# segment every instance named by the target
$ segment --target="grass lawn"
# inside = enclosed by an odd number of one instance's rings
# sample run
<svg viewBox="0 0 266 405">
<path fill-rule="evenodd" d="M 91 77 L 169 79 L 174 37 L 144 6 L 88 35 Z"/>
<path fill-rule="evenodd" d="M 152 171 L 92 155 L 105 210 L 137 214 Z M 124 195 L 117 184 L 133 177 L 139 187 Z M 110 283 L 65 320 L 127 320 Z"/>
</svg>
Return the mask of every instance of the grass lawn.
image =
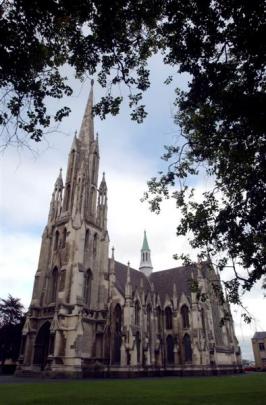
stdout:
<svg viewBox="0 0 266 405">
<path fill-rule="evenodd" d="M 266 405 L 266 373 L 248 375 L 196 378 L 169 378 L 117 380 L 93 380 L 73 381 L 34 383 L 13 383 L 0 385 L 0 405 L 39 404 L 49 404 L 78 405 L 82 404 L 95 405 L 148 405 L 152 404 L 165 405 L 201 405 L 205 404 L 220 405 L 239 405 Z"/>
</svg>

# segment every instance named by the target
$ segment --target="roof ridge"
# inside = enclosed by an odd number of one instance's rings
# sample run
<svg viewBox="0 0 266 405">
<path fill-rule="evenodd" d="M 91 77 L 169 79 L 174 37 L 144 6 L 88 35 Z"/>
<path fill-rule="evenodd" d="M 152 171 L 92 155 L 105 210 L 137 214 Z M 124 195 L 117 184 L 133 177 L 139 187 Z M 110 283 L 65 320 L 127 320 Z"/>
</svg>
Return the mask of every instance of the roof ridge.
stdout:
<svg viewBox="0 0 266 405">
<path fill-rule="evenodd" d="M 175 267 L 171 267 L 173 268 L 166 269 L 155 271 L 152 273 L 153 275 L 156 274 L 168 271 L 176 270 L 181 269 L 188 268 L 192 268 L 197 265 L 195 264 L 197 263 L 193 263 L 190 265 L 186 265 Z"/>
</svg>

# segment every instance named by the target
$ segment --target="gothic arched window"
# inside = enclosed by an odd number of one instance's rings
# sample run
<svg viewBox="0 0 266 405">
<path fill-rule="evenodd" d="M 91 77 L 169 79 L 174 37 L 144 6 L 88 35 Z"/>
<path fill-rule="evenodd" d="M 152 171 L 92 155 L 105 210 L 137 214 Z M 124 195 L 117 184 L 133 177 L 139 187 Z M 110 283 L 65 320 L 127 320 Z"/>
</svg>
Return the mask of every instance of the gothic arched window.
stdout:
<svg viewBox="0 0 266 405">
<path fill-rule="evenodd" d="M 89 306 L 90 306 L 91 296 L 91 286 L 92 274 L 90 269 L 86 271 L 84 275 L 84 286 L 83 293 L 84 303 Z"/>
<path fill-rule="evenodd" d="M 135 304 L 135 325 L 140 325 L 140 305 L 139 301 L 136 301 Z"/>
<path fill-rule="evenodd" d="M 159 333 L 161 332 L 162 322 L 161 323 L 162 317 L 162 312 L 160 307 L 158 307 L 156 308 L 157 322 L 157 332 Z"/>
<path fill-rule="evenodd" d="M 96 257 L 97 253 L 97 251 L 98 237 L 96 233 L 94 234 L 93 243 L 93 257 Z"/>
<path fill-rule="evenodd" d="M 64 248 L 66 244 L 67 233 L 67 229 L 65 228 L 64 227 L 62 238 L 62 248 Z"/>
<path fill-rule="evenodd" d="M 52 272 L 51 281 L 51 302 L 55 302 L 56 300 L 57 291 L 58 287 L 58 271 L 57 267 L 55 267 Z"/>
<path fill-rule="evenodd" d="M 54 250 L 57 250 L 59 246 L 59 232 L 60 231 L 56 230 L 54 238 Z"/>
<path fill-rule="evenodd" d="M 89 250 L 89 243 L 90 233 L 89 229 L 87 229 L 85 235 L 85 237 L 84 250 L 87 251 Z"/>
<path fill-rule="evenodd" d="M 192 355 L 191 340 L 189 335 L 187 334 L 185 334 L 183 338 L 183 343 L 184 361 L 187 362 L 192 362 Z"/>
<path fill-rule="evenodd" d="M 170 335 L 168 335 L 166 339 L 167 353 L 167 363 L 171 363 L 170 364 L 174 363 L 174 340 L 172 336 Z"/>
<path fill-rule="evenodd" d="M 120 364 L 121 356 L 121 337 L 122 317 L 122 312 L 121 307 L 118 303 L 114 308 L 113 315 L 114 334 L 113 337 L 113 346 L 112 363 L 116 364 Z"/>
<path fill-rule="evenodd" d="M 172 329 L 172 311 L 170 307 L 169 306 L 165 308 L 165 325 L 166 329 Z"/>
<path fill-rule="evenodd" d="M 190 324 L 189 323 L 189 311 L 187 306 L 185 305 L 184 304 L 181 308 L 181 312 L 183 328 L 189 328 Z"/>
<path fill-rule="evenodd" d="M 115 307 L 114 311 L 114 315 L 115 331 L 117 333 L 121 333 L 122 321 L 122 312 L 121 307 L 118 303 Z"/>
</svg>

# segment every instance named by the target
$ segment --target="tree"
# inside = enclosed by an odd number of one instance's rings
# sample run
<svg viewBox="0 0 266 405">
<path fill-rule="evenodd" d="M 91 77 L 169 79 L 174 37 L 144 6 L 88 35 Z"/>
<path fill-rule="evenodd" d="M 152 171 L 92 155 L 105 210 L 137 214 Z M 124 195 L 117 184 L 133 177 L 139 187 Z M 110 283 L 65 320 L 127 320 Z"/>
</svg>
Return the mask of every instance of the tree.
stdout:
<svg viewBox="0 0 266 405">
<path fill-rule="evenodd" d="M 159 212 L 162 198 L 169 198 L 172 188 L 178 181 L 178 189 L 171 194 L 182 214 L 182 219 L 177 228 L 177 235 L 191 235 L 191 246 L 201 250 L 201 257 L 212 257 L 218 271 L 230 266 L 234 275 L 224 283 L 231 302 L 241 304 L 241 293 L 251 289 L 254 284 L 266 274 L 266 225 L 265 160 L 266 156 L 265 115 L 262 105 L 266 102 L 265 89 L 265 48 L 260 39 L 265 29 L 265 23 L 262 18 L 262 2 L 257 1 L 253 4 L 236 1 L 231 2 L 221 1 L 219 2 L 199 2 L 195 10 L 191 9 L 191 15 L 188 23 L 181 27 L 177 20 L 164 30 L 167 44 L 171 50 L 167 57 L 170 63 L 180 65 L 180 71 L 187 71 L 191 76 L 188 90 L 183 92 L 177 91 L 176 104 L 178 108 L 176 120 L 181 132 L 179 146 L 167 148 L 163 159 L 170 162 L 167 171 L 148 183 L 149 191 L 144 197 L 149 200 L 152 211 Z M 211 190 L 204 192 L 201 199 L 193 199 L 194 189 L 190 186 L 192 177 L 204 171 L 213 178 L 213 186 Z M 176 44 L 178 51 L 174 51 L 174 37 L 172 28 L 174 25 L 181 38 Z M 246 320 L 251 319 L 243 313 Z"/>
<path fill-rule="evenodd" d="M 15 325 L 21 321 L 21 319 L 24 315 L 24 306 L 21 304 L 20 299 L 16 298 L 13 297 L 9 294 L 7 299 L 4 299 L 0 298 L 0 326 L 3 326 L 8 324 L 13 325 Z"/>
<path fill-rule="evenodd" d="M 153 30 L 161 6 L 158 1 L 158 9 L 148 16 L 150 6 L 132 1 L 117 0 L 112 2 L 79 0 L 72 2 L 65 0 L 40 2 L 36 0 L 21 0 L 7 1 L 3 0 L 0 7 L 1 22 L 0 29 L 0 73 L 1 103 L 0 120 L 5 138 L 4 145 L 13 142 L 23 142 L 23 132 L 36 141 L 40 141 L 44 132 L 54 123 L 61 121 L 71 110 L 67 107 L 62 107 L 52 118 L 47 109 L 47 99 L 52 98 L 58 99 L 72 94 L 72 89 L 68 84 L 62 68 L 67 64 L 73 68 L 78 79 L 83 80 L 89 75 L 95 75 L 98 68 L 98 80 L 103 87 L 107 88 L 107 94 L 95 108 L 102 118 L 108 113 L 117 114 L 122 98 L 112 96 L 110 87 L 124 81 L 129 87 L 135 85 L 139 91 L 136 95 L 130 94 L 130 102 L 133 106 L 141 99 L 141 92 L 149 87 L 148 72 L 145 68 L 146 60 L 151 54 L 154 47 L 152 42 Z M 133 114 L 133 118 L 140 120 L 145 114 L 141 105 Z M 147 21 L 137 20 L 136 15 L 142 16 Z M 110 83 L 106 80 L 111 76 Z"/>
<path fill-rule="evenodd" d="M 34 0 L 16 0 L 12 2 L 2 1 L 2 23 L 0 29 L 0 86 L 3 91 L 0 121 L 9 136 L 8 141 L 23 131 L 36 141 L 40 140 L 45 129 L 51 125 L 52 119 L 46 108 L 46 100 L 50 97 L 60 98 L 73 92 L 62 73 L 62 67 L 66 64 L 72 66 L 78 79 L 83 80 L 89 75 L 95 75 L 102 87 L 106 88 L 106 94 L 93 109 L 103 119 L 108 113 L 117 114 L 123 97 L 114 97 L 114 87 L 122 83 L 127 87 L 132 119 L 140 122 L 146 117 L 145 106 L 141 103 L 143 92 L 150 86 L 148 58 L 156 52 L 163 53 L 164 63 L 176 67 L 177 74 L 186 72 L 189 76 L 188 90 L 182 91 L 177 88 L 176 107 L 176 122 L 180 131 L 179 146 L 168 146 L 164 159 L 171 161 L 168 171 L 149 182 L 149 192 L 146 196 L 150 201 L 152 210 L 159 211 L 160 200 L 171 195 L 171 186 L 178 186 L 173 195 L 182 214 L 182 219 L 177 229 L 178 234 L 192 233 L 191 246 L 201 248 L 202 257 L 224 254 L 217 264 L 219 270 L 231 265 L 235 276 L 226 284 L 231 302 L 240 302 L 240 289 L 249 290 L 265 273 L 265 148 L 265 47 L 263 39 L 265 35 L 264 2 L 260 0 L 250 2 L 237 0 L 187 0 L 116 0 L 111 2 L 78 0 L 74 2 L 64 0 L 41 2 Z M 214 187 L 203 195 L 201 202 L 192 199 L 193 190 L 189 186 L 190 177 L 198 174 L 200 169 L 213 177 Z M 54 122 L 59 121 L 70 112 L 65 106 L 54 115 Z M 10 123 L 15 126 L 15 132 L 8 132 Z M 166 84 L 172 81 L 173 77 L 167 77 Z M 239 264 L 244 270 L 239 273 Z"/>
<path fill-rule="evenodd" d="M 21 337 L 22 329 L 25 319 L 24 306 L 20 303 L 20 299 L 13 297 L 9 294 L 7 299 L 0 299 L 0 360 L 2 365 L 4 364 L 6 359 L 10 358 L 14 361 L 18 359 Z"/>
</svg>

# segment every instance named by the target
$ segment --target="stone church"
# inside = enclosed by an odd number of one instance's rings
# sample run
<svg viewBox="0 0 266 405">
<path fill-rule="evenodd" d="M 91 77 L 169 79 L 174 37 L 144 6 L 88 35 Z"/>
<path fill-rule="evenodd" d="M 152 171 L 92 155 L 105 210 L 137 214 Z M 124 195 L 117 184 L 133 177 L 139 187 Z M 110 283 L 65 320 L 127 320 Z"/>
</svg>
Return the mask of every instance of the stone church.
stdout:
<svg viewBox="0 0 266 405">
<path fill-rule="evenodd" d="M 64 183 L 61 171 L 55 183 L 50 205 L 48 221 L 43 233 L 39 261 L 35 278 L 32 298 L 23 332 L 20 355 L 16 375 L 43 374 L 49 376 L 116 376 L 127 377 L 137 375 L 190 375 L 241 372 L 241 357 L 228 302 L 220 304 L 214 291 L 213 285 L 220 286 L 220 280 L 209 262 L 198 262 L 192 265 L 153 272 L 151 253 L 145 232 L 140 257 L 140 266 L 138 270 L 117 261 L 113 248 L 109 259 L 109 239 L 107 223 L 108 198 L 106 181 L 104 174 L 98 187 L 99 155 L 98 137 L 94 135 L 93 109 L 93 89 L 92 85 L 79 136 L 74 138 L 69 155 L 66 177 Z M 207 298 L 204 302 L 191 287 L 196 282 Z M 222 327 L 220 320 L 225 312 L 230 314 Z"/>
</svg>

